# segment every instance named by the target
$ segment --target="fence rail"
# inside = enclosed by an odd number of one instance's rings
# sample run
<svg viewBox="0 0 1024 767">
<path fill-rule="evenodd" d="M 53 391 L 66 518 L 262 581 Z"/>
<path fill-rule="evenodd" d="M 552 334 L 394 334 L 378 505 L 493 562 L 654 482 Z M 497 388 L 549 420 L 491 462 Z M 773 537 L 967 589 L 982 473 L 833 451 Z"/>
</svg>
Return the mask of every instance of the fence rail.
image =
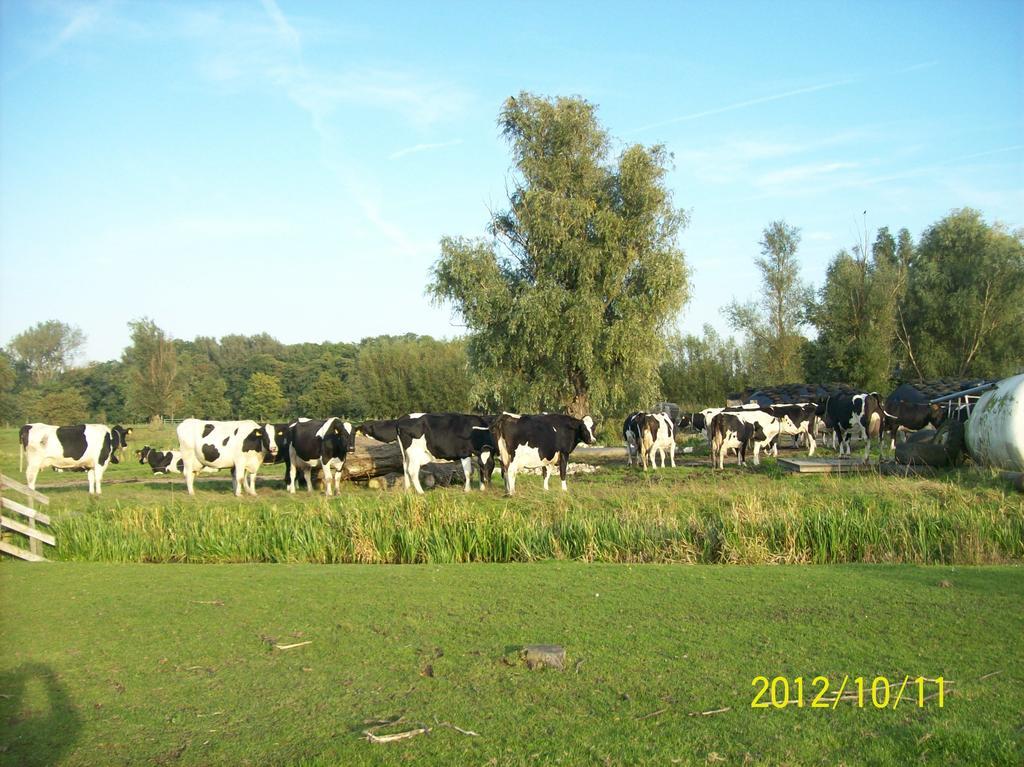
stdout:
<svg viewBox="0 0 1024 767">
<path fill-rule="evenodd" d="M 0 515 L 0 531 L 10 531 L 28 538 L 29 549 L 24 549 L 7 540 L 0 539 L 0 552 L 28 561 L 47 561 L 42 553 L 41 544 L 53 546 L 57 543 L 53 535 L 37 528 L 37 524 L 50 525 L 50 519 L 48 515 L 34 508 L 36 502 L 48 505 L 50 500 L 44 495 L 0 473 L 0 508 L 10 511 L 27 519 L 27 524 L 6 516 Z M 11 490 L 26 497 L 27 506 L 3 495 Z"/>
</svg>

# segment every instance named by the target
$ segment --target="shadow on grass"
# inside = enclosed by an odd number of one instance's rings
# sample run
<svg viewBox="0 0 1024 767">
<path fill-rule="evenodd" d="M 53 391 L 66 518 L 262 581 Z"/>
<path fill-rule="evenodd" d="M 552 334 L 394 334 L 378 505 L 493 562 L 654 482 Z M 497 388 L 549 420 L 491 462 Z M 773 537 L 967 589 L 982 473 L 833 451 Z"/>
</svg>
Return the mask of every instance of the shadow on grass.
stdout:
<svg viewBox="0 0 1024 767">
<path fill-rule="evenodd" d="M 80 717 L 66 690 L 50 667 L 39 663 L 28 663 L 0 675 L 0 722 L 3 728 L 3 736 L 0 742 L 0 763 L 29 767 L 55 764 L 68 753 L 74 744 L 81 726 Z"/>
</svg>

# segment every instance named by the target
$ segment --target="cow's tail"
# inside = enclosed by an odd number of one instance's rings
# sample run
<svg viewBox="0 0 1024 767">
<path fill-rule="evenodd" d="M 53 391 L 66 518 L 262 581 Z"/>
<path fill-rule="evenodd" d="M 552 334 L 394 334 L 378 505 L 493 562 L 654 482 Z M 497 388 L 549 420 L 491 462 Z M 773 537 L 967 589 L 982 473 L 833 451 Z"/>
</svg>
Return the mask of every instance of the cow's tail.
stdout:
<svg viewBox="0 0 1024 767">
<path fill-rule="evenodd" d="M 21 427 L 19 431 L 19 472 L 23 472 L 24 468 L 24 453 L 27 448 L 28 443 L 29 433 L 31 430 L 31 426 L 26 424 Z"/>
<path fill-rule="evenodd" d="M 491 424 L 491 431 L 502 465 L 503 472 L 510 465 L 511 459 L 508 449 L 507 443 L 504 436 L 504 425 L 509 419 L 520 417 L 507 413 L 503 413 Z"/>
</svg>

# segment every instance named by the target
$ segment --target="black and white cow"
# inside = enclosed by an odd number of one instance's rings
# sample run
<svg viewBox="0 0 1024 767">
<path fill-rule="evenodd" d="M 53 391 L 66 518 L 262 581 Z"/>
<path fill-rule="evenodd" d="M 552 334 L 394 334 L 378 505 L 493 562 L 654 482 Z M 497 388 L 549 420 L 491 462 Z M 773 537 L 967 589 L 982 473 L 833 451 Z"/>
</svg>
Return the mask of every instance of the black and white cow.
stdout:
<svg viewBox="0 0 1024 767">
<path fill-rule="evenodd" d="M 628 415 L 624 421 L 622 432 L 627 451 L 627 464 L 632 467 L 635 456 L 639 460 L 638 451 L 638 447 L 640 439 L 640 424 L 642 420 L 643 412 L 636 412 Z"/>
<path fill-rule="evenodd" d="M 341 472 L 347 455 L 354 450 L 354 436 L 352 424 L 335 417 L 324 420 L 311 420 L 301 419 L 290 426 L 287 440 L 290 459 L 291 475 L 287 490 L 294 494 L 296 477 L 304 473 L 307 491 L 312 491 L 312 471 L 318 468 L 323 472 L 325 494 L 329 496 L 340 489 Z"/>
<path fill-rule="evenodd" d="M 813 403 L 802 403 L 800 404 L 775 404 L 766 406 L 761 410 L 779 419 L 780 425 L 780 435 L 787 435 L 796 437 L 802 435 L 806 438 L 808 445 L 808 457 L 813 456 L 816 448 L 815 434 L 817 430 L 817 405 Z M 773 454 L 777 456 L 777 443 L 773 448 Z"/>
<path fill-rule="evenodd" d="M 890 448 L 894 450 L 897 434 L 901 432 L 917 432 L 930 426 L 937 429 L 946 419 L 946 411 L 940 404 L 920 403 L 913 403 L 902 400 L 894 400 L 890 398 L 885 402 L 884 409 L 885 430 L 890 436 L 891 443 Z"/>
<path fill-rule="evenodd" d="M 183 462 L 183 471 L 189 495 L 194 495 L 194 478 L 205 466 L 217 469 L 230 468 L 232 472 L 232 487 L 235 495 L 240 497 L 243 487 L 250 495 L 256 495 L 255 479 L 266 455 L 276 456 L 277 451 L 276 430 L 273 424 L 260 424 L 252 420 L 232 421 L 206 421 L 189 417 L 179 424 L 177 430 Z"/>
<path fill-rule="evenodd" d="M 365 421 L 356 427 L 356 433 L 384 443 L 391 443 L 397 441 L 398 437 L 398 424 L 401 419 L 417 418 L 425 414 L 423 413 L 410 413 L 395 419 L 373 420 Z"/>
<path fill-rule="evenodd" d="M 639 450 L 642 468 L 646 471 L 648 463 L 657 469 L 657 456 L 661 456 L 661 468 L 665 468 L 665 453 L 669 453 L 671 464 L 675 468 L 675 425 L 670 417 L 663 413 L 644 413 L 638 418 L 639 434 Z"/>
<path fill-rule="evenodd" d="M 776 443 L 781 429 L 780 419 L 760 409 L 749 408 L 725 409 L 713 417 L 710 423 L 712 464 L 724 469 L 724 460 L 729 449 L 736 450 L 739 465 L 745 464 L 747 450 L 753 446 L 753 465 L 759 465 L 760 450 L 769 448 Z"/>
<path fill-rule="evenodd" d="M 116 426 L 112 428 L 101 424 L 84 424 L 69 426 L 57 426 L 40 423 L 22 425 L 19 431 L 20 452 L 26 463 L 26 480 L 29 488 L 35 490 L 38 473 L 43 468 L 50 467 L 88 471 L 89 494 L 101 495 L 101 477 L 110 463 L 119 463 L 119 455 L 127 446 L 127 440 L 132 430 Z"/>
<path fill-rule="evenodd" d="M 596 440 L 593 429 L 595 424 L 589 415 L 581 419 L 559 414 L 523 415 L 504 413 L 495 420 L 491 429 L 502 465 L 505 482 L 506 495 L 514 495 L 516 474 L 520 468 L 543 467 L 543 490 L 547 489 L 552 465 L 558 467 L 563 491 L 567 490 L 566 482 L 568 457 L 578 444 L 594 444 Z"/>
<path fill-rule="evenodd" d="M 434 461 L 457 461 L 461 463 L 465 478 L 465 491 L 469 491 L 471 486 L 472 458 L 476 456 L 480 475 L 480 489 L 483 490 L 493 474 L 495 446 L 489 430 L 494 417 L 453 413 L 429 414 L 412 414 L 397 420 L 396 430 L 403 461 L 405 489 L 414 488 L 418 494 L 424 493 L 419 478 L 420 467 Z"/>
<path fill-rule="evenodd" d="M 830 425 L 837 441 L 839 455 L 851 455 L 851 439 L 862 439 L 866 441 L 864 461 L 868 461 L 871 439 L 879 439 L 879 448 L 881 452 L 881 440 L 884 427 L 884 412 L 880 396 L 875 392 L 850 395 L 840 394 L 828 397 L 824 405 L 826 423 Z"/>
<path fill-rule="evenodd" d="M 149 465 L 154 474 L 183 473 L 184 465 L 181 451 L 159 451 L 147 445 L 140 450 L 136 452 L 140 464 Z"/>
</svg>

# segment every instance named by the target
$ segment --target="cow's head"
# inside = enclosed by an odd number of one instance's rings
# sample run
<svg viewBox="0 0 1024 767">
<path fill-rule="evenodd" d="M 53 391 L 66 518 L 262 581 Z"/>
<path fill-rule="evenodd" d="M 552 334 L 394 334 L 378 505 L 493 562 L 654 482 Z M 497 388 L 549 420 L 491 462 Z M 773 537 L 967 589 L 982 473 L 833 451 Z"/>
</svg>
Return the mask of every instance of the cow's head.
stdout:
<svg viewBox="0 0 1024 767">
<path fill-rule="evenodd" d="M 128 438 L 132 433 L 132 429 L 118 425 L 111 428 L 112 448 L 116 451 L 122 451 L 127 448 L 128 442 Z"/>
<path fill-rule="evenodd" d="M 242 450 L 246 452 L 261 452 L 265 455 L 269 453 L 275 456 L 277 449 L 276 444 L 268 431 L 268 427 L 273 431 L 273 426 L 269 424 L 265 424 L 254 429 L 242 440 Z"/>
<path fill-rule="evenodd" d="M 321 461 L 325 463 L 332 458 L 343 459 L 353 448 L 354 437 L 351 425 L 347 422 L 343 422 L 335 418 L 321 441 L 320 455 Z"/>
<path fill-rule="evenodd" d="M 693 413 L 691 424 L 696 431 L 702 431 L 709 427 L 708 425 L 705 414 L 701 412 Z"/>
<path fill-rule="evenodd" d="M 287 453 L 288 446 L 289 424 L 282 423 L 280 424 L 266 424 L 271 439 L 272 449 L 265 454 L 265 458 L 272 459 L 283 453 Z"/>
<path fill-rule="evenodd" d="M 145 464 L 152 449 L 150 446 L 146 445 L 140 450 L 135 452 L 140 464 Z"/>
<path fill-rule="evenodd" d="M 594 432 L 594 422 L 591 416 L 587 415 L 580 422 L 577 435 L 577 442 L 582 442 L 589 445 L 593 444 L 597 441 Z"/>
<path fill-rule="evenodd" d="M 279 445 L 277 439 L 278 430 L 275 424 L 267 423 L 262 425 L 263 436 L 261 438 L 261 443 L 264 449 L 264 452 L 268 454 L 272 457 L 276 457 L 279 451 Z"/>
<path fill-rule="evenodd" d="M 691 414 L 680 413 L 679 419 L 676 424 L 676 428 L 680 430 L 689 428 L 692 424 L 692 418 Z"/>
<path fill-rule="evenodd" d="M 946 410 L 939 404 L 933 403 L 929 405 L 928 423 L 937 428 L 942 425 L 946 418 Z"/>
</svg>

